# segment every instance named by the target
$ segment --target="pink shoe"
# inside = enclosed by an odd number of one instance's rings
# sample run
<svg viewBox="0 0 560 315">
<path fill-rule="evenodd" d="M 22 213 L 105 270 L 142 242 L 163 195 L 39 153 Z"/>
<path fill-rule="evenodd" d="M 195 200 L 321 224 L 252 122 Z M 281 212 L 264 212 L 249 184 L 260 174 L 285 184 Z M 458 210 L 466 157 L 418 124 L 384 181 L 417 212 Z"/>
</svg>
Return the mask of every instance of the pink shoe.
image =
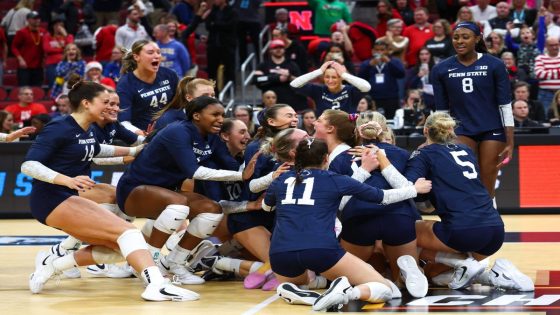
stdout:
<svg viewBox="0 0 560 315">
<path fill-rule="evenodd" d="M 244 280 L 244 287 L 247 289 L 256 289 L 260 288 L 270 279 L 269 277 L 273 276 L 273 272 L 269 270 L 264 274 L 257 272 L 250 273 Z"/>
<path fill-rule="evenodd" d="M 262 290 L 265 291 L 275 291 L 280 284 L 280 283 L 274 275 L 273 273 L 272 276 L 262 287 Z"/>
</svg>

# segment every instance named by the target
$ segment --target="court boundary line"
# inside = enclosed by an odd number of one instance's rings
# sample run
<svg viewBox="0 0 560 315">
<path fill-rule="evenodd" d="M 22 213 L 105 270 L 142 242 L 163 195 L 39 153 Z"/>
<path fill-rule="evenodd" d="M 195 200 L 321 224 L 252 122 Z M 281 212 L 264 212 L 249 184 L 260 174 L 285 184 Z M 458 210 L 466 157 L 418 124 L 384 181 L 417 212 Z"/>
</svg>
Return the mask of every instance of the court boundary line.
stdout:
<svg viewBox="0 0 560 315">
<path fill-rule="evenodd" d="M 247 312 L 242 313 L 242 315 L 252 315 L 257 313 L 261 310 L 265 308 L 267 306 L 280 298 L 281 297 L 277 294 L 274 294 L 274 295 L 266 299 L 265 300 L 246 311 Z"/>
</svg>

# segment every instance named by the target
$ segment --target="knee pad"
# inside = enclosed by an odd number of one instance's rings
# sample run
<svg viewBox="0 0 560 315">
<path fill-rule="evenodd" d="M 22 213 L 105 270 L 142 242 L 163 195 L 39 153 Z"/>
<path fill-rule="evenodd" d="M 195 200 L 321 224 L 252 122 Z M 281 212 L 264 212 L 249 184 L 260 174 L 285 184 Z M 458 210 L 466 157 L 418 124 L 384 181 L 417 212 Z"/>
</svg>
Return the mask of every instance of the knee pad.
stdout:
<svg viewBox="0 0 560 315">
<path fill-rule="evenodd" d="M 113 250 L 109 248 L 102 246 L 92 246 L 92 257 L 96 264 L 112 264 L 124 261 L 125 259 L 120 253 Z"/>
<path fill-rule="evenodd" d="M 149 239 L 151 235 L 154 224 L 155 221 L 151 219 L 147 219 L 145 223 L 141 229 L 142 234 L 148 238 L 146 239 Z"/>
<path fill-rule="evenodd" d="M 124 232 L 118 237 L 117 242 L 123 257 L 127 258 L 129 254 L 138 250 L 147 250 L 148 248 L 147 244 L 144 239 L 140 230 L 136 229 L 129 229 Z"/>
<path fill-rule="evenodd" d="M 382 283 L 378 282 L 370 282 L 363 284 L 368 287 L 370 292 L 370 297 L 366 300 L 371 303 L 382 303 L 388 301 L 392 299 L 392 291 L 390 287 Z"/>
<path fill-rule="evenodd" d="M 199 238 L 203 239 L 211 236 L 221 221 L 223 217 L 223 213 L 202 213 L 193 218 L 187 228 L 187 232 L 192 235 Z"/>
<path fill-rule="evenodd" d="M 187 217 L 189 213 L 189 207 L 184 205 L 171 204 L 166 207 L 157 218 L 154 223 L 154 227 L 160 231 L 167 234 L 171 234 L 176 231 Z"/>
</svg>

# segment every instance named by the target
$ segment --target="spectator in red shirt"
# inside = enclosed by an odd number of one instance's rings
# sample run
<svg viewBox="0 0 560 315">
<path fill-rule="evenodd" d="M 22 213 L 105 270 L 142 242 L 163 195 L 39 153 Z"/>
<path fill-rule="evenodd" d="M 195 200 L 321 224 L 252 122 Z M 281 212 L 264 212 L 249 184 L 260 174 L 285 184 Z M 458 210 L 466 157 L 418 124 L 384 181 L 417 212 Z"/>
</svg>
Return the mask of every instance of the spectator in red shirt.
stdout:
<svg viewBox="0 0 560 315">
<path fill-rule="evenodd" d="M 39 86 L 43 84 L 43 58 L 44 54 L 42 44 L 42 38 L 48 32 L 39 26 L 41 22 L 39 15 L 35 10 L 27 14 L 27 20 L 28 26 L 18 31 L 15 36 L 11 48 L 13 53 L 16 57 L 19 63 L 17 72 L 18 82 L 18 86 Z"/>
<path fill-rule="evenodd" d="M 65 46 L 70 43 L 73 43 L 74 39 L 73 35 L 67 33 L 66 29 L 64 27 L 64 17 L 58 16 L 51 22 L 50 29 L 51 34 L 48 32 L 43 36 L 42 45 L 45 56 L 46 81 L 49 86 L 52 85 L 56 77 L 56 66 L 63 58 L 63 54 Z"/>
<path fill-rule="evenodd" d="M 425 45 L 426 41 L 434 37 L 432 26 L 428 21 L 428 10 L 424 7 L 417 7 L 414 12 L 414 18 L 415 24 L 408 26 L 404 31 L 402 35 L 409 38 L 409 47 L 406 56 L 407 66 L 410 67 L 414 66 L 416 63 L 416 57 L 419 50 Z"/>
<path fill-rule="evenodd" d="M 7 38 L 5 34 L 4 29 L 0 27 L 0 86 L 3 86 L 3 75 L 4 69 L 6 66 L 7 55 L 8 51 L 7 42 Z"/>
<path fill-rule="evenodd" d="M 104 86 L 109 89 L 116 90 L 116 85 L 114 81 L 110 78 L 105 77 L 102 75 L 103 67 L 99 62 L 95 61 L 90 61 L 92 62 L 87 63 L 85 70 L 85 75 L 84 77 L 85 81 L 92 81 L 100 84 Z"/>
<path fill-rule="evenodd" d="M 377 5 L 377 9 L 378 13 L 377 15 L 378 19 L 378 23 L 376 27 L 377 32 L 382 36 L 387 33 L 387 22 L 392 19 L 402 19 L 400 14 L 391 4 L 388 0 L 380 0 Z"/>
<path fill-rule="evenodd" d="M 104 65 L 111 61 L 112 51 L 115 46 L 115 36 L 118 26 L 118 22 L 115 20 L 111 20 L 108 25 L 100 27 L 96 30 L 94 34 L 96 50 L 95 57 L 94 59 Z"/>
<path fill-rule="evenodd" d="M 296 25 L 290 22 L 289 19 L 289 14 L 287 9 L 283 8 L 280 8 L 275 11 L 275 21 L 269 24 L 269 30 L 273 30 L 279 27 L 284 28 L 288 30 L 288 35 L 292 38 L 294 38 L 298 36 L 299 31 Z"/>
<path fill-rule="evenodd" d="M 47 113 L 46 108 L 41 104 L 37 103 L 33 103 L 33 90 L 28 86 L 20 87 L 18 95 L 19 103 L 9 105 L 4 109 L 8 112 L 12 113 L 15 123 L 20 125 L 21 128 L 24 125 L 30 125 L 31 117 L 40 114 Z"/>
</svg>

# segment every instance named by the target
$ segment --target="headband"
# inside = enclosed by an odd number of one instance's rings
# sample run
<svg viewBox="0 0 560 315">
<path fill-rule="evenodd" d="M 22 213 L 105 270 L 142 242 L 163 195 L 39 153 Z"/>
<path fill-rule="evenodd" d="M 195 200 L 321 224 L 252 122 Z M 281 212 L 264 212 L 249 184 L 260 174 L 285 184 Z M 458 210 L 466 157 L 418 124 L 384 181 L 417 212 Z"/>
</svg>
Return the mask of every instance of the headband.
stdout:
<svg viewBox="0 0 560 315">
<path fill-rule="evenodd" d="M 480 27 L 479 29 L 478 25 L 472 22 L 460 22 L 455 26 L 453 30 L 455 31 L 460 28 L 465 28 L 471 30 L 475 35 L 476 36 L 480 36 L 481 34 Z"/>
</svg>

